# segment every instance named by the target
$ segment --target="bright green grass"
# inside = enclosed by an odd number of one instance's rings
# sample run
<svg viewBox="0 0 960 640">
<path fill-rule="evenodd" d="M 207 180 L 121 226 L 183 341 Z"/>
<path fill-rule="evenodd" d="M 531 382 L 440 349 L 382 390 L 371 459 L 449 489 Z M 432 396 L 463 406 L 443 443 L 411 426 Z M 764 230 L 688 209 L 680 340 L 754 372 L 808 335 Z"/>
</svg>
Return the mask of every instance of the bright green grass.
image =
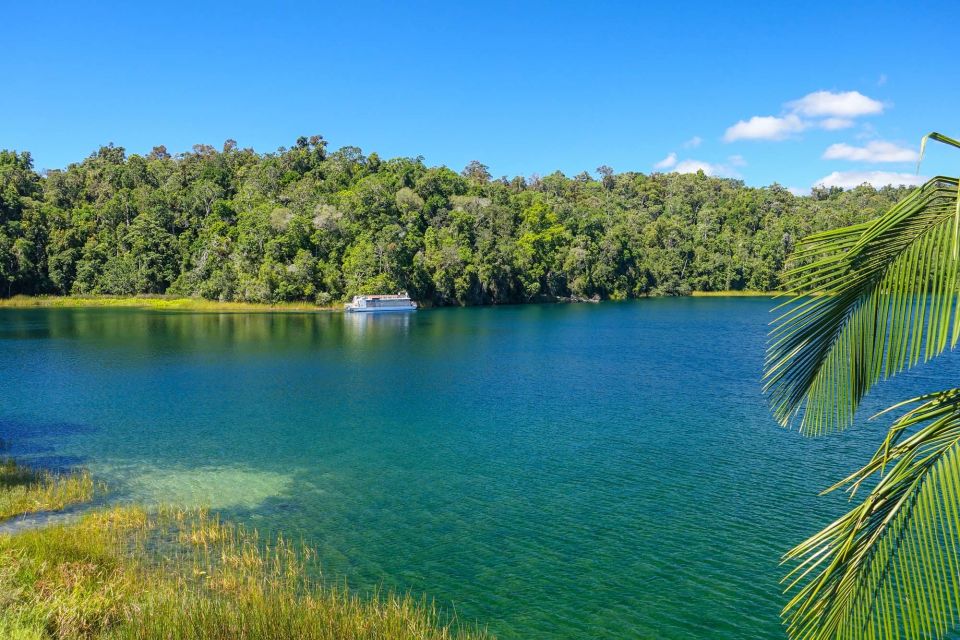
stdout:
<svg viewBox="0 0 960 640">
<path fill-rule="evenodd" d="M 429 601 L 393 594 L 376 594 L 363 599 L 341 587 L 333 587 L 309 576 L 317 574 L 318 562 L 312 549 L 280 539 L 263 542 L 256 532 L 223 522 L 203 510 L 160 509 L 151 513 L 139 507 L 119 507 L 91 512 L 75 523 L 51 526 L 0 537 L 0 638 L 7 640 L 323 640 L 378 639 L 469 640 L 489 637 L 483 631 L 465 628 L 441 613 Z M 6 478 L 27 477 L 20 467 L 8 461 Z M 0 486 L 2 499 L 21 485 Z"/>
<path fill-rule="evenodd" d="M 269 304 L 242 302 L 225 302 L 195 298 L 159 296 L 32 296 L 18 295 L 7 299 L 0 299 L 0 308 L 94 308 L 98 307 L 119 308 L 136 308 L 171 311 L 208 312 L 256 312 L 260 311 L 281 312 L 296 312 L 326 310 L 342 310 L 340 305 L 321 306 L 306 302 L 289 302 Z M 693 291 L 690 295 L 694 297 L 772 297 L 778 293 L 747 290 L 726 290 L 724 291 Z"/>
<path fill-rule="evenodd" d="M 780 293 L 776 291 L 735 290 L 724 290 L 722 291 L 695 291 L 691 292 L 691 297 L 773 297 Z"/>
<path fill-rule="evenodd" d="M 0 308 L 32 308 L 39 307 L 62 308 L 99 307 L 122 307 L 177 311 L 242 312 L 269 311 L 314 311 L 324 309 L 333 309 L 337 307 L 322 307 L 308 302 L 291 302 L 272 304 L 265 304 L 242 302 L 224 302 L 195 298 L 156 296 L 28 296 L 18 295 L 8 299 L 0 299 Z"/>
<path fill-rule="evenodd" d="M 0 460 L 0 521 L 19 515 L 38 512 L 59 510 L 69 505 L 86 502 L 91 500 L 97 487 L 88 473 L 83 471 L 69 474 L 60 475 L 23 466 L 10 459 Z"/>
</svg>

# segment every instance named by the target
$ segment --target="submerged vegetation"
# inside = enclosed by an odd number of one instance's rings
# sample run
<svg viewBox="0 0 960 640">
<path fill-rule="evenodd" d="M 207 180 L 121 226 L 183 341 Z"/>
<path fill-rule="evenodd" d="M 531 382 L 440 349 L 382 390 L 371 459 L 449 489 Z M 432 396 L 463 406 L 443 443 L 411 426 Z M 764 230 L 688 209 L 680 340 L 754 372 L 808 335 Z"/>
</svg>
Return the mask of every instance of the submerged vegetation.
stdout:
<svg viewBox="0 0 960 640">
<path fill-rule="evenodd" d="M 485 638 L 483 631 L 463 629 L 443 616 L 427 601 L 391 594 L 376 594 L 367 600 L 309 577 L 316 560 L 310 548 L 281 539 L 261 541 L 255 532 L 222 522 L 204 511 L 163 509 L 151 513 L 133 506 L 92 512 L 73 524 L 52 526 L 0 538 L 0 628 L 4 638 L 41 639 L 165 640 L 302 639 L 346 640 L 359 638 L 435 640 Z"/>
<path fill-rule="evenodd" d="M 426 600 L 391 593 L 362 598 L 345 588 L 323 582 L 315 554 L 309 547 L 282 539 L 262 540 L 255 531 L 223 522 L 206 511 L 163 508 L 152 511 L 130 506 L 93 510 L 72 523 L 51 525 L 0 536 L 0 637 L 11 640 L 281 640 L 422 639 L 426 640 L 477 639 L 489 637 L 482 630 L 463 627 Z M 53 510 L 92 499 L 95 485 L 86 472 L 59 475 L 28 469 L 8 459 L 0 467 L 0 519 L 40 511 Z"/>
<path fill-rule="evenodd" d="M 749 188 L 740 181 L 703 175 L 616 173 L 607 166 L 571 178 L 561 174 L 493 179 L 484 165 L 474 161 L 461 172 L 426 165 L 421 158 L 382 159 L 349 146 L 329 153 L 323 137 L 300 138 L 292 148 L 262 155 L 228 140 L 220 151 L 204 144 L 173 157 L 161 146 L 146 155 L 128 155 L 123 148 L 107 146 L 61 171 L 35 172 L 29 153 L 0 152 L 0 295 L 117 295 L 159 294 L 215 300 L 272 303 L 303 301 L 324 305 L 356 294 L 404 289 L 421 302 L 439 305 L 509 303 L 560 298 L 619 299 L 650 295 L 683 295 L 694 291 L 775 290 L 781 287 L 783 263 L 797 239 L 814 232 L 871 219 L 908 193 L 906 188 L 815 189 L 811 196 L 796 197 L 783 187 Z"/>
<path fill-rule="evenodd" d="M 424 598 L 377 592 L 365 598 L 323 580 L 315 552 L 308 545 L 291 543 L 282 536 L 264 541 L 256 531 L 222 521 L 206 510 L 163 507 L 149 511 L 137 506 L 92 509 L 72 522 L 42 525 L 0 534 L 0 639 L 9 640 L 282 640 L 421 639 L 426 640 L 479 639 L 491 637 L 476 626 L 468 628 Z M 89 501 L 106 489 L 83 470 L 59 473 L 28 467 L 8 458 L 0 460 L 0 523 L 21 515 L 56 511 Z"/>
</svg>

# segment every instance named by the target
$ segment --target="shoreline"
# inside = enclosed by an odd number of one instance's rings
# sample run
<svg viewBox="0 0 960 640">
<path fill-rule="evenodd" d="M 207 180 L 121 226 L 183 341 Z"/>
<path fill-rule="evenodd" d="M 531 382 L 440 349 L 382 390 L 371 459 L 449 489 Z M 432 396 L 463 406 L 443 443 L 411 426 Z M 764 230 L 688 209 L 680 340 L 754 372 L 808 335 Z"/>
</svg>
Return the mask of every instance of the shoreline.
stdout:
<svg viewBox="0 0 960 640">
<path fill-rule="evenodd" d="M 0 573 L 0 591 L 8 595 L 0 604 L 0 638 L 36 640 L 50 636 L 66 640 L 162 640 L 173 637 L 191 640 L 244 637 L 254 640 L 274 640 L 295 634 L 303 640 L 323 640 L 330 637 L 443 640 L 494 640 L 480 623 L 465 623 L 426 597 L 391 590 L 353 591 L 342 581 L 331 582 L 321 576 L 318 552 L 304 542 L 291 542 L 280 533 L 275 537 L 261 537 L 256 530 L 224 520 L 206 508 L 96 504 L 93 479 L 82 468 L 55 474 L 41 467 L 24 466 L 7 456 L 0 467 L 0 539 L 0 555 L 9 570 Z M 16 525 L 33 515 L 36 519 L 21 527 Z M 101 484 L 98 491 L 105 495 L 108 489 Z M 82 481 L 82 492 L 72 486 Z"/>
<path fill-rule="evenodd" d="M 91 295 L 71 296 L 38 296 L 16 295 L 10 298 L 0 299 L 0 309 L 61 308 L 122 308 L 211 313 L 254 313 L 258 312 L 281 313 L 343 312 L 342 305 L 320 305 L 304 302 L 264 303 L 210 300 L 198 298 L 158 295 L 128 296 Z M 685 297 L 703 298 L 742 297 L 775 297 L 779 292 L 771 292 L 747 290 L 725 290 L 721 291 L 694 291 Z M 607 302 L 611 300 L 557 300 L 548 303 L 571 304 Z M 443 307 L 421 306 L 422 309 Z M 505 305 L 475 305 L 480 306 L 509 306 Z"/>
<path fill-rule="evenodd" d="M 261 312 L 294 313 L 343 310 L 338 306 L 322 306 L 305 302 L 271 303 L 229 302 L 174 296 L 68 296 L 35 296 L 17 295 L 10 298 L 0 299 L 0 308 L 127 308 L 172 311 L 227 313 Z"/>
<path fill-rule="evenodd" d="M 721 291 L 692 291 L 688 297 L 774 297 L 782 293 L 778 291 L 735 290 L 723 290 Z"/>
</svg>

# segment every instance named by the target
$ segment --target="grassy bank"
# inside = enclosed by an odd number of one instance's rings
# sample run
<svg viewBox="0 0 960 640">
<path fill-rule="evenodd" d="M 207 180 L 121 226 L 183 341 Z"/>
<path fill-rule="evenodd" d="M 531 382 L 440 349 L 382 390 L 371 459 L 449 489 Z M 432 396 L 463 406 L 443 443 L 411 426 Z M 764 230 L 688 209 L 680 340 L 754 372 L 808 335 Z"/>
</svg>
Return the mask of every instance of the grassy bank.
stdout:
<svg viewBox="0 0 960 640">
<path fill-rule="evenodd" d="M 694 291 L 689 294 L 693 297 L 772 297 L 777 295 L 781 292 L 773 291 L 734 290 L 724 290 L 722 291 Z"/>
<path fill-rule="evenodd" d="M 265 544 L 255 532 L 222 522 L 203 511 L 160 510 L 152 513 L 133 506 L 91 513 L 76 524 L 51 527 L 0 538 L 0 630 L 5 638 L 41 639 L 164 640 L 315 640 L 375 638 L 387 640 L 415 638 L 429 640 L 486 638 L 482 632 L 463 629 L 445 619 L 428 601 L 383 593 L 364 600 L 342 588 L 330 587 L 307 577 L 316 558 L 310 549 L 281 539 Z"/>
<path fill-rule="evenodd" d="M 275 312 L 336 311 L 342 310 L 342 305 L 320 306 L 305 302 L 291 302 L 272 304 L 241 302 L 225 302 L 194 298 L 158 296 L 30 296 L 19 295 L 6 299 L 0 298 L 0 308 L 135 308 L 176 311 L 224 313 L 235 312 Z M 727 290 L 725 291 L 694 291 L 690 295 L 694 297 L 773 297 L 778 292 Z"/>
<path fill-rule="evenodd" d="M 314 304 L 303 302 L 293 302 L 274 304 L 265 304 L 242 302 L 224 302 L 195 298 L 155 296 L 29 296 L 18 295 L 7 299 L 0 299 L 0 308 L 34 308 L 41 307 L 52 308 L 119 307 L 179 311 L 206 312 L 255 312 L 260 311 L 283 312 L 297 312 L 340 309 L 339 305 L 323 307 Z"/>
<path fill-rule="evenodd" d="M 88 473 L 82 472 L 61 475 L 42 470 L 37 470 L 20 465 L 11 459 L 0 460 L 0 522 L 18 515 L 59 510 L 70 505 L 87 502 L 92 499 L 97 488 Z"/>
<path fill-rule="evenodd" d="M 0 534 L 0 638 L 7 640 L 328 640 L 376 639 L 471 640 L 489 637 L 482 631 L 464 628 L 438 611 L 430 602 L 402 595 L 377 593 L 363 599 L 343 588 L 322 582 L 317 559 L 312 549 L 280 539 L 264 542 L 255 531 L 223 522 L 204 510 L 161 509 L 150 511 L 135 506 L 94 510 L 74 523 L 53 525 L 14 534 Z M 0 504 L 12 515 L 79 502 L 92 496 L 94 486 L 86 473 L 58 476 L 27 470 L 8 461 L 0 488 Z"/>
</svg>

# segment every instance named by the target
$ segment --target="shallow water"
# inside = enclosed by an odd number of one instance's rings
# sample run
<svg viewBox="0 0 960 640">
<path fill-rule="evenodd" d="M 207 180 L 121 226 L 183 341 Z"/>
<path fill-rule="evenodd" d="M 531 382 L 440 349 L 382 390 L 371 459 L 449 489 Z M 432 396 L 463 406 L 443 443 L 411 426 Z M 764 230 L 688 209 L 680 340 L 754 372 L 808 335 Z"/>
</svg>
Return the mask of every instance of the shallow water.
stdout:
<svg viewBox="0 0 960 640">
<path fill-rule="evenodd" d="M 769 299 L 665 299 L 622 303 L 432 310 L 403 315 L 283 314 L 221 314 L 105 309 L 0 310 L 0 435 L 23 460 L 54 466 L 84 465 L 111 485 L 114 499 L 211 505 L 262 529 L 303 536 L 318 547 L 326 575 L 345 577 L 353 588 L 393 587 L 427 593 L 464 620 L 479 620 L 502 638 L 782 638 L 779 555 L 845 507 L 843 497 L 816 498 L 818 491 L 862 463 L 882 435 L 884 420 L 863 424 L 840 436 L 811 440 L 776 427 L 759 392 Z M 908 394 L 947 387 L 960 370 L 956 357 L 896 379 L 867 400 L 864 416 Z"/>
</svg>

